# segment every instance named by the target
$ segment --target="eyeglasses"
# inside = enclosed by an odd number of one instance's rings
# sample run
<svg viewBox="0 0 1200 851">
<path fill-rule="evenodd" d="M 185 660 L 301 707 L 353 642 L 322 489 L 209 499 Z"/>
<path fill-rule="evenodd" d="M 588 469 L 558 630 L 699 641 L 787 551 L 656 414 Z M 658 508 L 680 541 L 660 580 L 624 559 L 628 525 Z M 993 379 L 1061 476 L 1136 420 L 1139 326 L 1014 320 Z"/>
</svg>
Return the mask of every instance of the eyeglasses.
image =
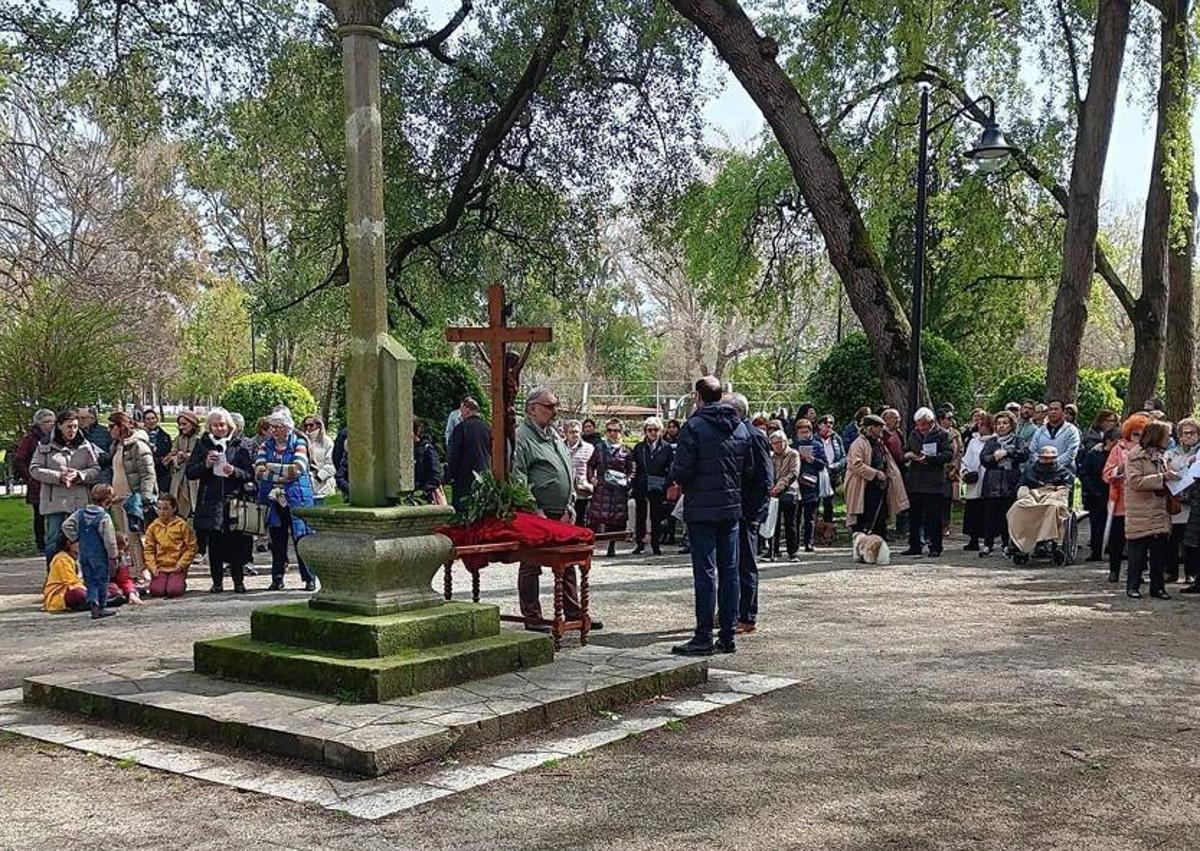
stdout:
<svg viewBox="0 0 1200 851">
<path fill-rule="evenodd" d="M 1131 433 L 1131 438 L 1139 438 L 1144 434 L 1140 431 L 1134 431 L 1132 432 Z"/>
<path fill-rule="evenodd" d="M 559 402 L 551 403 L 539 402 L 535 402 L 534 405 L 546 408 L 550 410 L 556 410 L 559 406 Z"/>
<path fill-rule="evenodd" d="M 621 430 L 618 428 L 605 428 L 606 433 L 615 434 L 619 434 Z"/>
</svg>

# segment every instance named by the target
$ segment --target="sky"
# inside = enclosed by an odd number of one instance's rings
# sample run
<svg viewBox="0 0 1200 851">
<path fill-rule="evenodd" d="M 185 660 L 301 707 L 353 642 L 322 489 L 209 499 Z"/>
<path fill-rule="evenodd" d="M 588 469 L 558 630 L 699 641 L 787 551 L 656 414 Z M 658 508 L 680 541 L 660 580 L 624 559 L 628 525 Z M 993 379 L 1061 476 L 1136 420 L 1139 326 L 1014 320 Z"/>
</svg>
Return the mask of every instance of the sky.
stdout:
<svg viewBox="0 0 1200 851">
<path fill-rule="evenodd" d="M 1118 102 L 1102 188 L 1102 208 L 1110 215 L 1133 206 L 1140 212 L 1144 203 L 1149 179 L 1153 149 L 1154 116 L 1141 105 L 1128 101 L 1126 89 L 1123 85 Z M 714 143 L 729 144 L 741 148 L 748 147 L 765 127 L 765 123 L 755 105 L 731 73 L 710 55 L 706 61 L 706 71 L 710 78 L 723 83 L 721 94 L 706 105 L 705 114 L 709 124 L 708 139 Z M 1200 121 L 1193 123 L 1193 143 L 1200 147 Z M 1004 104 L 998 104 L 998 118 L 1004 130 Z M 1020 140 L 1009 136 L 1009 142 L 1020 145 Z"/>
</svg>

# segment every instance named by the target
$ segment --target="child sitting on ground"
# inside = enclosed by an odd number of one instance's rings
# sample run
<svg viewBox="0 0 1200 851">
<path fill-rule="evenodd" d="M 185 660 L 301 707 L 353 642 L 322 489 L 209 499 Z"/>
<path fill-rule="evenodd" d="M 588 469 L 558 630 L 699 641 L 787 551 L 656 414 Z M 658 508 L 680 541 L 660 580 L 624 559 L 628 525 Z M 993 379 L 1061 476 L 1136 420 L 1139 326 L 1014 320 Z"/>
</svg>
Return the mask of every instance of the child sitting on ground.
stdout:
<svg viewBox="0 0 1200 851">
<path fill-rule="evenodd" d="M 78 544 L 68 540 L 66 536 L 60 533 L 57 543 L 56 551 L 52 557 L 42 592 L 43 598 L 43 609 L 47 612 L 83 611 L 88 609 L 86 587 L 78 572 L 77 558 L 79 550 Z"/>
<path fill-rule="evenodd" d="M 157 500 L 157 518 L 147 526 L 144 549 L 145 563 L 152 576 L 149 587 L 150 596 L 172 598 L 181 596 L 186 589 L 187 572 L 197 552 L 197 540 L 193 531 L 186 521 L 178 515 L 178 503 L 174 496 L 164 493 Z"/>
<path fill-rule="evenodd" d="M 114 503 L 114 488 L 107 484 L 97 484 L 90 490 L 91 504 L 75 511 L 64 520 L 60 531 L 70 541 L 78 543 L 79 561 L 86 588 L 86 600 L 92 619 L 99 619 L 116 613 L 106 609 L 110 577 L 115 574 L 119 552 L 114 524 L 108 513 L 108 508 Z"/>
<path fill-rule="evenodd" d="M 130 544 L 130 534 L 117 532 L 118 558 L 117 569 L 110 582 L 109 586 L 107 607 L 112 607 L 121 605 L 127 602 L 136 605 L 143 604 L 142 596 L 146 595 L 147 589 L 138 587 L 133 580 L 131 572 L 131 561 L 129 552 Z"/>
</svg>

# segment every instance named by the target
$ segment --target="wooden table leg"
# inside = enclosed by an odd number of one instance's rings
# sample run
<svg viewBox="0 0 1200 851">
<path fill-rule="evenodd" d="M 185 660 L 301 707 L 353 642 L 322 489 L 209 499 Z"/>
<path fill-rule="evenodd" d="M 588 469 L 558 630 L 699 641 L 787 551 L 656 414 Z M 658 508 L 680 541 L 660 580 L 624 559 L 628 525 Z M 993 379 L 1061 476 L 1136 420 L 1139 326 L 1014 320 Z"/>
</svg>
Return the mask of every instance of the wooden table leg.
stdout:
<svg viewBox="0 0 1200 851">
<path fill-rule="evenodd" d="M 589 606 L 589 577 L 591 564 L 589 559 L 585 559 L 578 565 L 580 574 L 579 580 L 580 610 L 580 646 L 587 645 L 591 626 L 591 622 Z"/>
<path fill-rule="evenodd" d="M 452 570 L 453 558 L 444 563 L 444 598 L 447 602 L 452 600 Z"/>
<path fill-rule="evenodd" d="M 472 599 L 474 603 L 478 603 L 480 598 L 480 571 L 477 569 L 470 570 L 472 579 Z"/>
<path fill-rule="evenodd" d="M 562 638 L 565 631 L 563 575 L 564 569 L 562 565 L 553 565 L 552 569 L 554 577 L 554 618 L 552 626 L 552 634 L 555 650 L 561 649 Z"/>
</svg>

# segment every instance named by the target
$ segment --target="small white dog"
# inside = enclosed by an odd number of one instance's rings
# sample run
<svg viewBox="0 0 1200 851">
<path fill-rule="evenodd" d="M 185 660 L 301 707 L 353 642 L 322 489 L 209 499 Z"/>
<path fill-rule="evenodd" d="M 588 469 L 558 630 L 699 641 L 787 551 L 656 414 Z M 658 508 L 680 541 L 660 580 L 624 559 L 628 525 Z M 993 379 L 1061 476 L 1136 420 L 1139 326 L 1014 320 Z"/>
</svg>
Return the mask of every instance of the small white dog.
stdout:
<svg viewBox="0 0 1200 851">
<path fill-rule="evenodd" d="M 852 550 L 854 561 L 858 563 L 885 565 L 890 564 L 890 550 L 886 541 L 881 536 L 858 532 L 852 536 Z"/>
</svg>

